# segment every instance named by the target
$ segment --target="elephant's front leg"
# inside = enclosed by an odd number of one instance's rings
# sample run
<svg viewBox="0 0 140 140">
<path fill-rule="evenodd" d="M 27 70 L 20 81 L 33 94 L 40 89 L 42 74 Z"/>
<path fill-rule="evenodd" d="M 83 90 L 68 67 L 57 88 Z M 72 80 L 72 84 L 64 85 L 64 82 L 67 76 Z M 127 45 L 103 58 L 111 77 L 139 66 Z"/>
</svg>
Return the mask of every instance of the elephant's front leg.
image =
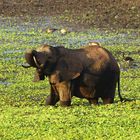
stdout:
<svg viewBox="0 0 140 140">
<path fill-rule="evenodd" d="M 93 99 L 88 99 L 89 103 L 94 105 L 98 105 L 98 97 L 94 97 Z"/>
<path fill-rule="evenodd" d="M 56 91 L 54 86 L 51 85 L 51 90 L 50 94 L 47 98 L 46 101 L 46 105 L 54 105 L 59 101 L 59 97 Z"/>
<path fill-rule="evenodd" d="M 63 106 L 70 106 L 71 104 L 71 82 L 62 82 L 58 84 L 57 83 L 56 87 L 59 94 L 60 101 L 60 105 Z"/>
</svg>

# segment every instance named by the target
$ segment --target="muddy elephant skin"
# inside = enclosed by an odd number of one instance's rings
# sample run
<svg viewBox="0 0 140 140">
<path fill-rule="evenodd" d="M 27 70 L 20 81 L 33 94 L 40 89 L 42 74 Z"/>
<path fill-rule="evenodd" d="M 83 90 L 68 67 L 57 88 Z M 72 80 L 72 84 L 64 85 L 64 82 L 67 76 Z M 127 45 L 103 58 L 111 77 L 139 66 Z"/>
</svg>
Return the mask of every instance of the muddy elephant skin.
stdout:
<svg viewBox="0 0 140 140">
<path fill-rule="evenodd" d="M 92 104 L 98 104 L 98 99 L 101 98 L 104 104 L 113 103 L 114 101 L 116 86 L 118 82 L 118 94 L 121 101 L 123 100 L 120 93 L 120 70 L 118 65 L 115 59 L 109 51 L 102 47 L 98 43 L 94 42 L 96 43 L 89 44 L 78 49 L 71 49 L 65 48 L 61 46 L 55 47 L 48 45 L 43 45 L 34 50 L 27 50 L 25 54 L 25 58 L 30 67 L 36 68 L 35 76 L 34 81 L 44 80 L 45 76 L 49 78 L 50 87 L 51 91 L 49 96 L 46 101 L 46 105 L 55 105 L 59 101 L 62 106 L 70 106 L 72 97 L 75 96 L 81 98 L 85 98 Z"/>
</svg>

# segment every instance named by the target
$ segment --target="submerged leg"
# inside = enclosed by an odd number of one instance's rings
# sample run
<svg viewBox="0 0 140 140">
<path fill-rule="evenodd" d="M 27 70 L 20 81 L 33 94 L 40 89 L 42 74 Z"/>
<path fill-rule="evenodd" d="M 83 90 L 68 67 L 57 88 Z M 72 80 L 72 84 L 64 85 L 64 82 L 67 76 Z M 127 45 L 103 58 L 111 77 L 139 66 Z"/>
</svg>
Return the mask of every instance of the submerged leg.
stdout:
<svg viewBox="0 0 140 140">
<path fill-rule="evenodd" d="M 102 98 L 103 102 L 103 104 L 110 104 L 114 102 L 114 98 Z"/>
<path fill-rule="evenodd" d="M 71 104 L 71 82 L 63 82 L 59 83 L 56 87 L 59 94 L 60 101 L 60 105 L 63 106 L 70 106 Z"/>
<path fill-rule="evenodd" d="M 54 105 L 59 101 L 59 97 L 57 93 L 54 88 L 54 87 L 51 86 L 51 92 L 49 96 L 47 97 L 46 101 L 46 105 Z"/>
<path fill-rule="evenodd" d="M 92 99 L 88 99 L 89 103 L 94 105 L 98 105 L 98 97 Z"/>
</svg>

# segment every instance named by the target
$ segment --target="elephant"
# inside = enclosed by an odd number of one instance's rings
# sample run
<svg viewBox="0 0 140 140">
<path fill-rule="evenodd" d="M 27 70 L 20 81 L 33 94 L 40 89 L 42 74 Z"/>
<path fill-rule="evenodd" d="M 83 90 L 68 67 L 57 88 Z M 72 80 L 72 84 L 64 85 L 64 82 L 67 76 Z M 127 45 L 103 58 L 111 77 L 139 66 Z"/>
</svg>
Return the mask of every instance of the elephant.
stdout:
<svg viewBox="0 0 140 140">
<path fill-rule="evenodd" d="M 112 54 L 108 50 L 104 48 L 97 42 L 93 42 L 78 49 L 72 49 L 66 48 L 62 46 L 58 46 L 54 47 L 50 45 L 44 44 L 40 46 L 36 49 L 30 50 L 25 51 L 25 58 L 28 65 L 22 67 L 28 68 L 32 67 L 36 68 L 35 76 L 34 77 L 34 81 L 38 81 L 43 80 L 48 76 L 50 87 L 50 94 L 47 98 L 46 105 L 55 105 L 59 100 L 61 106 L 70 106 L 73 95 L 74 96 L 87 99 L 91 105 L 92 104 L 97 105 L 100 97 L 103 101 L 103 104 L 110 104 L 114 102 L 115 94 L 116 87 L 118 82 L 118 94 L 121 101 L 124 101 L 120 93 L 120 69 L 115 59 Z"/>
</svg>

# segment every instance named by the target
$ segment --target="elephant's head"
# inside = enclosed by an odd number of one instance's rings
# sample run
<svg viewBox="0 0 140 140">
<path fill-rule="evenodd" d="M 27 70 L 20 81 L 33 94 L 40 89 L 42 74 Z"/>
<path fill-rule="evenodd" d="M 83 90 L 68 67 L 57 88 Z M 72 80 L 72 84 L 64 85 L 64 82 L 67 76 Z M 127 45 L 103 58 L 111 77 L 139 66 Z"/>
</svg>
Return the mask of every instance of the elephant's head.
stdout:
<svg viewBox="0 0 140 140">
<path fill-rule="evenodd" d="M 80 61 L 75 61 L 75 59 L 71 57 L 69 50 L 61 46 L 57 47 L 53 47 L 48 45 L 44 45 L 34 50 L 27 50 L 25 54 L 25 58 L 27 62 L 30 65 L 26 66 L 22 66 L 27 68 L 30 67 L 35 67 L 36 69 L 34 80 L 35 81 L 44 80 L 45 76 L 49 76 L 51 80 L 54 83 L 65 81 L 68 81 L 77 78 L 81 73 L 83 69 L 83 67 Z"/>
<path fill-rule="evenodd" d="M 58 49 L 55 48 L 51 46 L 47 45 L 44 45 L 40 47 L 35 50 L 28 50 L 25 52 L 25 56 L 26 62 L 29 64 L 27 65 L 21 65 L 25 68 L 33 67 L 36 68 L 35 77 L 34 76 L 34 81 L 44 80 L 45 76 L 50 75 L 53 70 L 54 67 L 59 56 L 59 54 Z"/>
</svg>

